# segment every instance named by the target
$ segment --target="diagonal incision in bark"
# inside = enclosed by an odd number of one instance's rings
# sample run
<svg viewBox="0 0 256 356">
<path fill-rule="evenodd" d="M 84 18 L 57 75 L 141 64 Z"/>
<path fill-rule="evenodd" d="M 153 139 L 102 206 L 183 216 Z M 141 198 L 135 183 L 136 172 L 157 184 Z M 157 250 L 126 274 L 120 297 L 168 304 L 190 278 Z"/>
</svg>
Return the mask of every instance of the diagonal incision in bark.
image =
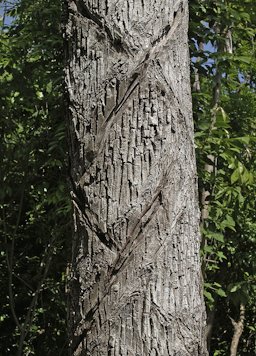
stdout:
<svg viewBox="0 0 256 356">
<path fill-rule="evenodd" d="M 98 238 L 101 242 L 103 244 L 112 252 L 116 252 L 120 250 L 120 248 L 114 239 L 113 240 L 109 233 L 103 231 L 99 228 L 98 224 L 95 223 L 94 224 L 92 214 L 97 221 L 99 220 L 98 215 L 89 208 L 88 199 L 85 199 L 84 196 L 85 192 L 82 193 L 84 194 L 79 193 L 78 189 L 74 186 L 74 182 L 71 182 L 72 185 L 71 198 L 76 209 L 81 213 L 84 220 L 86 224 L 90 229 Z M 87 209 L 91 216 L 89 216 L 86 212 Z"/>
<path fill-rule="evenodd" d="M 166 179 L 166 175 L 164 175 L 155 193 L 150 202 L 146 205 L 141 214 L 136 222 L 132 227 L 125 245 L 120 252 L 118 258 L 113 266 L 110 271 L 110 280 L 119 272 L 124 268 L 127 261 L 129 257 L 133 252 L 136 247 L 141 243 L 141 235 L 143 238 L 143 230 L 150 222 L 160 206 L 162 205 L 163 197 L 162 198 L 164 188 L 167 182 Z M 169 234 L 160 245 L 156 250 L 154 254 L 154 258 L 161 250 L 165 244 L 166 241 L 173 231 L 178 221 L 182 215 L 186 204 L 186 200 L 187 192 L 190 187 L 188 183 L 190 176 L 185 180 L 184 185 L 186 188 L 182 195 L 183 195 L 183 199 L 177 208 L 177 213 L 174 218 L 170 228 Z M 150 213 L 145 222 L 142 221 L 149 211 Z M 181 200 L 177 198 L 178 202 Z"/>
<path fill-rule="evenodd" d="M 83 329 L 82 333 L 79 336 L 75 337 L 74 338 L 72 344 L 70 348 L 71 348 L 72 355 L 74 355 L 76 350 L 86 337 L 87 333 L 89 332 L 94 321 L 93 317 L 95 313 L 99 307 L 100 302 L 97 302 L 88 312 L 85 318 L 82 319 L 83 325 L 84 326 L 86 322 L 87 324 Z"/>
<path fill-rule="evenodd" d="M 174 107 L 178 108 L 178 110 L 181 116 L 184 120 L 185 126 L 190 127 L 191 126 L 187 123 L 188 119 L 183 110 L 183 107 L 178 96 L 176 95 L 174 90 L 173 85 L 171 82 L 169 83 L 163 71 L 161 64 L 157 59 L 155 63 L 156 64 L 155 68 L 158 69 L 157 72 L 160 78 L 158 79 L 160 83 L 160 85 L 159 86 L 163 88 L 168 95 L 168 91 L 172 94 L 168 96 L 170 101 L 172 100 L 174 104 Z M 191 141 L 194 142 L 194 136 L 193 131 L 188 133 Z"/>
<path fill-rule="evenodd" d="M 91 223 L 91 220 L 86 213 L 86 211 L 82 211 L 81 206 L 77 203 L 77 199 L 72 196 L 72 199 L 75 206 L 79 211 L 81 213 L 84 220 L 86 224 L 90 229 L 98 238 L 104 246 L 105 246 L 112 252 L 117 252 L 121 249 L 120 248 L 114 239 L 113 240 L 107 232 L 103 232 L 96 224 Z"/>
<path fill-rule="evenodd" d="M 164 175 L 155 194 L 150 201 L 145 207 L 142 212 L 138 220 L 131 229 L 130 237 L 129 240 L 124 247 L 111 270 L 111 274 L 109 280 L 104 283 L 105 287 L 105 292 L 102 296 L 86 313 L 83 319 L 83 325 L 86 325 L 75 343 L 73 350 L 77 349 L 79 345 L 83 340 L 87 334 L 90 330 L 92 325 L 95 321 L 94 316 L 97 311 L 102 303 L 108 295 L 111 287 L 114 283 L 117 277 L 117 273 L 121 272 L 125 267 L 128 260 L 135 248 L 141 243 L 142 240 L 141 237 L 135 247 L 134 242 L 139 238 L 137 237 L 143 236 L 142 228 L 149 224 L 158 209 L 162 204 L 162 195 L 164 187 L 162 184 L 164 179 L 167 175 Z M 174 230 L 178 220 L 180 219 L 183 213 L 184 209 L 186 205 L 186 194 L 190 187 L 188 183 L 190 176 L 184 181 L 184 186 L 186 186 L 186 190 L 183 193 L 183 198 L 177 209 L 177 212 L 171 225 L 169 233 L 165 240 L 161 244 L 156 250 L 152 252 L 153 258 L 154 260 L 159 253 L 160 253 L 167 240 L 170 236 Z M 142 222 L 143 216 L 144 218 L 149 211 L 150 213 L 147 219 L 144 223 Z"/>
<path fill-rule="evenodd" d="M 135 72 L 132 76 L 132 79 L 125 93 L 120 101 L 115 106 L 111 112 L 105 120 L 100 129 L 101 135 L 98 135 L 96 142 L 96 147 L 98 147 L 98 154 L 100 154 L 104 148 L 104 144 L 109 133 L 109 131 L 113 125 L 117 114 L 131 96 L 139 84 L 139 74 Z"/>
<path fill-rule="evenodd" d="M 116 252 L 120 250 L 120 246 L 118 246 L 117 242 L 111 237 L 109 233 L 102 231 L 99 227 L 99 217 L 95 212 L 90 209 L 89 204 L 89 200 L 86 195 L 85 190 L 81 188 L 79 184 L 77 185 L 74 180 L 71 174 L 69 174 L 69 180 L 72 188 L 71 193 L 71 198 L 77 210 L 81 213 L 84 220 L 86 224 L 95 234 L 104 245 L 113 252 Z M 89 217 L 86 211 L 87 209 L 91 216 Z M 97 223 L 92 222 L 95 219 Z"/>
<path fill-rule="evenodd" d="M 138 222 L 133 226 L 131 233 L 135 234 L 137 231 L 137 233 L 123 249 L 119 256 L 122 256 L 119 258 L 117 258 L 116 262 L 112 268 L 110 275 L 110 279 L 102 284 L 106 285 L 104 294 L 86 313 L 86 314 L 83 318 L 83 325 L 87 325 L 83 330 L 72 346 L 73 353 L 78 348 L 80 344 L 86 336 L 91 327 L 94 322 L 94 315 L 97 311 L 102 303 L 105 299 L 108 294 L 110 289 L 114 282 L 117 274 L 119 272 L 124 268 L 129 256 L 131 255 L 133 251 L 132 247 L 134 242 L 138 236 L 143 236 L 142 231 L 142 227 L 145 227 L 152 219 L 161 204 L 160 203 L 163 198 L 158 199 L 162 193 L 160 189 L 154 196 L 152 200 L 145 208 L 142 213 L 140 217 Z M 142 222 L 143 217 L 147 214 L 150 210 L 152 210 L 146 221 Z M 126 252 L 127 248 L 129 250 Z"/>
<path fill-rule="evenodd" d="M 107 35 L 107 37 L 115 48 L 119 50 L 121 49 L 130 54 L 132 54 L 131 50 L 129 45 L 125 43 L 122 39 L 122 35 L 116 31 L 112 31 L 108 25 L 107 24 L 105 18 L 96 13 L 91 11 L 87 5 L 85 4 L 83 0 L 75 0 L 77 7 L 78 12 L 85 18 L 91 21 L 101 30 Z"/>
<path fill-rule="evenodd" d="M 168 325 L 172 319 L 173 320 L 174 319 L 174 315 L 172 315 L 169 311 L 168 314 L 165 310 L 165 313 L 162 311 L 160 306 L 153 301 L 152 302 L 152 310 L 156 312 L 155 313 L 158 318 L 160 317 L 165 320 L 165 321 Z"/>
<path fill-rule="evenodd" d="M 162 31 L 162 33 L 157 40 L 154 41 L 152 46 L 150 50 L 144 55 L 144 59 L 132 70 L 130 75 L 131 79 L 127 89 L 125 93 L 119 102 L 115 106 L 111 112 L 105 120 L 100 129 L 100 133 L 96 139 L 96 148 L 97 154 L 90 164 L 88 168 L 92 165 L 96 157 L 102 152 L 108 133 L 115 122 L 117 118 L 117 114 L 123 107 L 127 101 L 131 96 L 137 87 L 145 76 L 148 67 L 150 62 L 155 59 L 155 58 L 164 45 L 171 37 L 177 28 L 180 23 L 182 16 L 183 9 L 181 5 L 175 14 L 173 22 L 171 26 L 167 25 Z M 90 14 L 91 13 L 85 4 L 82 2 L 83 6 L 87 8 Z M 83 175 L 80 180 L 82 186 L 83 184 Z M 173 93 L 172 88 L 168 87 Z"/>
<path fill-rule="evenodd" d="M 185 114 L 183 114 L 180 108 L 182 108 L 182 106 L 180 102 L 178 97 L 175 94 L 173 83 L 168 83 L 168 81 L 164 73 L 163 69 L 159 60 L 156 60 L 155 65 L 156 63 L 156 68 L 158 68 L 157 74 L 158 73 L 162 80 L 161 83 L 164 87 L 166 91 L 170 91 L 172 95 L 171 97 L 174 101 L 175 102 L 174 105 L 175 107 L 179 108 L 180 111 L 183 117 L 185 117 Z"/>
<path fill-rule="evenodd" d="M 120 254 L 110 271 L 108 280 L 103 283 L 106 287 L 105 292 L 100 300 L 97 301 L 94 306 L 90 308 L 83 319 L 85 322 L 89 322 L 92 316 L 97 310 L 99 306 L 108 294 L 110 288 L 114 282 L 117 273 L 121 271 L 125 266 L 129 256 L 131 255 L 134 250 L 134 243 L 139 236 L 143 236 L 142 228 L 149 224 L 155 214 L 162 203 L 162 189 L 164 188 L 162 183 L 163 179 L 162 179 L 156 192 L 152 198 L 146 205 L 136 223 L 131 227 L 131 231 L 129 235 L 128 240 L 126 244 L 120 252 Z M 142 220 L 147 214 L 149 211 L 149 215 L 145 221 Z M 141 243 L 142 239 L 140 239 L 136 247 Z M 93 320 L 90 321 L 93 322 Z"/>
<path fill-rule="evenodd" d="M 105 292 L 99 300 L 87 311 L 82 323 L 86 326 L 72 347 L 74 351 L 83 340 L 95 321 L 94 316 L 100 306 L 108 294 L 111 287 L 116 279 L 116 275 L 125 268 L 127 263 L 135 248 L 141 243 L 142 239 L 137 238 L 143 236 L 142 228 L 149 224 L 158 209 L 161 205 L 162 197 L 162 191 L 163 187 L 160 187 L 144 209 L 141 215 L 132 228 L 126 244 L 122 250 L 114 265 L 110 271 L 110 277 L 106 284 Z M 100 150 L 97 149 L 99 154 L 103 148 L 108 132 L 115 122 L 116 115 L 123 107 L 141 81 L 144 77 L 150 62 L 155 59 L 160 50 L 170 38 L 180 23 L 182 10 L 182 8 L 176 13 L 171 27 L 167 26 L 162 32 L 162 34 L 158 40 L 154 41 L 153 46 L 146 54 L 143 59 L 135 68 L 132 72 L 129 86 L 122 98 L 117 104 L 105 120 L 100 130 L 103 134 L 99 141 L 99 146 Z M 172 225 L 172 231 L 176 223 L 184 207 L 180 207 L 175 220 Z M 142 220 L 148 215 L 146 222 Z M 100 26 L 103 26 L 102 22 L 100 20 Z"/>
<path fill-rule="evenodd" d="M 86 313 L 83 319 L 83 325 L 87 325 L 83 329 L 83 331 L 77 339 L 74 346 L 73 350 L 77 349 L 79 345 L 83 340 L 87 334 L 90 330 L 92 325 L 95 321 L 94 316 L 97 311 L 102 303 L 108 295 L 111 287 L 115 283 L 117 273 L 121 271 L 125 266 L 128 259 L 134 249 L 130 250 L 133 246 L 132 242 L 135 241 L 138 236 L 143 236 L 141 228 L 136 235 L 135 234 L 131 242 L 126 244 L 125 250 L 129 249 L 125 254 L 125 256 L 117 259 L 115 265 L 111 268 L 112 274 L 109 280 L 103 284 L 106 285 L 105 292 L 102 296 Z M 146 226 L 152 219 L 161 204 L 162 196 L 161 198 L 162 190 L 158 189 L 157 193 L 153 197 L 150 203 L 147 205 L 143 211 L 145 216 L 154 202 L 155 202 L 154 210 L 153 210 L 150 215 L 145 222 Z M 187 188 L 184 195 L 184 198 L 181 204 L 179 205 L 178 210 L 170 229 L 168 238 L 173 231 L 175 227 L 177 222 L 183 213 L 186 201 L 186 193 L 189 188 Z M 153 252 L 154 258 L 160 252 L 166 242 L 167 238 L 166 238 L 157 250 Z M 132 228 L 132 232 L 134 233 L 139 224 L 138 225 L 138 221 Z M 140 222 L 140 227 L 143 225 Z M 158 197 L 160 200 L 156 201 Z M 140 220 L 142 219 L 142 214 Z M 141 238 L 139 242 L 141 242 Z"/>
<path fill-rule="evenodd" d="M 135 66 L 135 68 L 131 70 L 130 78 L 131 77 L 130 83 L 122 99 L 115 106 L 109 115 L 105 120 L 104 125 L 111 121 L 111 120 L 120 110 L 124 105 L 137 86 L 145 75 L 150 62 L 155 59 L 155 58 L 164 45 L 171 37 L 177 28 L 181 21 L 183 8 L 180 7 L 175 16 L 172 25 L 168 25 L 162 30 L 162 34 L 152 43 L 152 47 L 148 50 L 143 59 L 139 61 L 139 64 Z"/>
<path fill-rule="evenodd" d="M 186 201 L 187 193 L 191 187 L 188 183 L 189 183 L 189 180 L 191 180 L 191 176 L 188 176 L 183 185 L 185 188 L 183 192 L 182 191 L 183 198 L 181 202 L 178 207 L 177 212 L 174 218 L 169 231 L 169 235 L 164 239 L 160 245 L 156 250 L 154 253 L 154 261 L 158 255 L 162 250 L 169 236 L 170 235 L 171 235 L 175 228 L 178 221 L 181 217 L 183 214 L 184 210 L 186 206 Z M 177 201 L 181 200 L 178 197 L 177 196 Z"/>
<path fill-rule="evenodd" d="M 151 202 L 145 207 L 137 221 L 132 228 L 125 245 L 120 252 L 118 257 L 109 272 L 110 282 L 117 273 L 122 271 L 125 267 L 129 258 L 132 254 L 135 249 L 141 242 L 143 236 L 143 230 L 152 220 L 154 216 L 161 204 L 162 199 L 161 194 L 162 196 L 162 191 L 160 188 L 153 197 Z M 150 214 L 146 217 L 148 212 Z"/>
<path fill-rule="evenodd" d="M 131 228 L 127 241 L 125 245 L 119 253 L 119 255 L 114 264 L 110 270 L 109 275 L 110 275 L 109 282 L 110 284 L 114 276 L 119 272 L 123 270 L 129 258 L 135 249 L 141 243 L 143 235 L 143 229 L 148 225 L 159 208 L 163 203 L 163 197 L 162 197 L 164 188 L 167 183 L 165 174 L 151 200 L 147 204 L 144 208 L 139 217 L 135 223 Z M 184 199 L 180 200 L 178 196 L 176 201 L 180 201 L 179 205 L 177 207 L 177 212 L 170 227 L 169 234 L 159 246 L 153 254 L 155 260 L 156 255 L 161 251 L 167 240 L 174 230 L 176 225 L 178 221 L 181 217 L 186 206 L 186 201 L 187 193 L 190 187 L 189 183 L 190 175 L 184 182 L 185 189 L 182 193 Z M 149 215 L 144 222 L 143 220 L 147 215 L 149 211 Z"/>
<path fill-rule="evenodd" d="M 162 33 L 157 40 L 155 40 L 152 46 L 149 51 L 145 54 L 143 59 L 135 67 L 130 74 L 130 82 L 127 89 L 125 93 L 121 99 L 114 107 L 111 112 L 100 127 L 100 131 L 96 138 L 96 149 L 97 155 L 95 155 L 95 159 L 101 153 L 104 147 L 104 144 L 108 136 L 109 131 L 116 121 L 117 119 L 117 114 L 124 106 L 127 101 L 144 78 L 148 68 L 150 62 L 154 60 L 159 52 L 163 47 L 168 40 L 170 39 L 180 23 L 182 16 L 183 9 L 181 4 L 179 8 L 175 14 L 173 22 L 171 26 L 167 25 L 162 31 Z M 173 89 L 168 86 L 169 90 L 173 93 Z M 80 182 L 83 183 L 83 177 L 81 177 Z M 90 165 L 91 166 L 94 161 L 93 159 Z"/>
</svg>

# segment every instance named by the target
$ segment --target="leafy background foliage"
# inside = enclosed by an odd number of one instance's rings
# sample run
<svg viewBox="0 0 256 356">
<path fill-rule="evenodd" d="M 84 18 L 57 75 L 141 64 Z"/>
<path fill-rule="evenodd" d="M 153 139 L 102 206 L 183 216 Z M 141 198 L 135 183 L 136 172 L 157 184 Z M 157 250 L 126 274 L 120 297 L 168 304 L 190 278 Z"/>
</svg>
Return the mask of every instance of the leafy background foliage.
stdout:
<svg viewBox="0 0 256 356">
<path fill-rule="evenodd" d="M 0 156 L 1 161 L 0 184 L 1 243 L 0 248 L 1 285 L 0 296 L 1 305 L 0 320 L 0 355 L 67 355 L 66 297 L 65 292 L 66 268 L 70 250 L 70 242 L 72 234 L 67 167 L 67 149 L 63 91 L 63 44 L 61 26 L 62 0 L 18 0 L 13 2 L 0 0 L 2 10 L 0 48 L 0 131 L 1 135 Z M 255 275 L 256 205 L 255 201 L 256 87 L 256 14 L 254 0 L 190 0 L 190 29 L 191 69 L 198 172 L 201 208 L 207 212 L 201 223 L 202 233 L 202 266 L 205 283 L 205 296 L 208 312 L 208 342 L 211 355 L 228 355 L 234 332 L 232 321 L 237 322 L 241 315 L 241 304 L 245 309 L 244 331 L 240 339 L 238 355 L 253 355 L 255 350 L 255 321 L 256 279 Z M 202 199 L 206 192 L 208 199 Z"/>
<path fill-rule="evenodd" d="M 255 353 L 255 334 L 256 316 L 255 312 L 256 286 L 255 263 L 256 259 L 255 244 L 256 240 L 255 201 L 255 177 L 256 129 L 256 97 L 255 93 L 256 55 L 255 47 L 256 31 L 256 9 L 254 1 L 230 1 L 226 0 L 208 1 L 197 0 L 191 2 L 191 21 L 190 34 L 192 65 L 193 98 L 199 181 L 199 188 L 201 195 L 201 209 L 207 208 L 207 216 L 201 224 L 203 240 L 202 247 L 203 272 L 205 280 L 205 294 L 208 311 L 208 325 L 210 329 L 208 336 L 208 342 L 211 355 L 228 355 L 234 331 L 232 321 L 238 322 L 242 305 L 245 310 L 244 330 L 240 340 L 239 355 L 250 355 Z M 208 194 L 206 201 L 202 197 L 206 190 Z"/>
<path fill-rule="evenodd" d="M 12 19 L 11 24 L 5 26 L 6 18 L 1 22 L 0 93 L 1 171 L 0 175 L 1 251 L 0 263 L 1 273 L 1 286 L 0 297 L 1 303 L 0 328 L 1 332 L 0 347 L 0 355 L 14 355 L 18 352 L 23 355 L 57 355 L 66 354 L 66 319 L 64 287 L 65 275 L 71 230 L 70 204 L 67 183 L 67 150 L 62 92 L 63 74 L 63 44 L 61 30 L 61 1 L 39 0 L 22 0 L 13 3 L 1 1 L 1 6 Z"/>
</svg>

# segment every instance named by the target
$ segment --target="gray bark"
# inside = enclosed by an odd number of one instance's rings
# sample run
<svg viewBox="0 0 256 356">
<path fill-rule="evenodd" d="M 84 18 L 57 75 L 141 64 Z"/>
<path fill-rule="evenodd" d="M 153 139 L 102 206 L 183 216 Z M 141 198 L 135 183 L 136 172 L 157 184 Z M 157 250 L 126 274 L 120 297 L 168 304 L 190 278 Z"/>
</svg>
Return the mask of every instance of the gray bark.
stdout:
<svg viewBox="0 0 256 356">
<path fill-rule="evenodd" d="M 206 355 L 205 338 L 205 315 L 201 287 L 199 248 L 199 214 L 197 198 L 197 180 L 194 151 L 187 37 L 188 13 L 187 1 L 157 0 L 82 0 L 69 2 L 69 17 L 66 29 L 68 43 L 66 76 L 69 105 L 71 174 L 74 221 L 73 251 L 70 281 L 70 330 L 72 355 L 132 356 L 151 355 Z"/>
<path fill-rule="evenodd" d="M 231 321 L 234 328 L 234 332 L 231 343 L 230 350 L 230 356 L 237 356 L 238 347 L 240 339 L 242 335 L 244 327 L 245 315 L 245 306 L 242 302 L 240 305 L 240 310 L 239 319 L 237 322 L 231 318 Z"/>
</svg>

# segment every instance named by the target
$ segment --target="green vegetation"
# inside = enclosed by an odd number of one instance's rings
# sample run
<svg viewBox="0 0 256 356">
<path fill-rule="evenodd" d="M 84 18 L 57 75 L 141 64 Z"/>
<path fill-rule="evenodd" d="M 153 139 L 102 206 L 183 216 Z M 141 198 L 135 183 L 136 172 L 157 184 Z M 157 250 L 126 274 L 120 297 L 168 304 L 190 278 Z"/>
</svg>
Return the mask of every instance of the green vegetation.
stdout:
<svg viewBox="0 0 256 356">
<path fill-rule="evenodd" d="M 1 143 L 0 149 L 1 169 L 0 175 L 1 253 L 0 259 L 1 277 L 0 301 L 1 305 L 0 326 L 0 355 L 15 355 L 19 348 L 22 355 L 62 355 L 61 350 L 66 341 L 66 319 L 64 286 L 69 244 L 71 220 L 69 196 L 67 185 L 67 162 L 64 108 L 62 95 L 63 77 L 63 44 L 61 30 L 61 1 L 41 0 L 22 0 L 12 5 L 8 2 L 0 1 L 2 7 L 6 5 L 7 14 L 15 20 L 8 26 L 1 22 L 0 57 L 0 121 Z"/>
<path fill-rule="evenodd" d="M 192 69 L 193 97 L 199 179 L 201 209 L 204 213 L 201 222 L 203 240 L 202 245 L 203 272 L 205 280 L 205 294 L 208 311 L 208 322 L 212 329 L 209 333 L 212 355 L 228 355 L 234 331 L 231 319 L 237 323 L 245 310 L 244 330 L 240 340 L 239 355 L 254 354 L 256 315 L 255 303 L 256 297 L 256 276 L 255 271 L 256 255 L 255 244 L 256 240 L 255 199 L 256 186 L 255 182 L 256 124 L 256 41 L 256 10 L 254 1 L 233 1 L 221 0 L 207 1 L 197 0 L 191 2 L 191 26 L 190 30 L 191 52 L 193 58 Z"/>
<path fill-rule="evenodd" d="M 1 20 L 0 55 L 0 131 L 1 135 L 0 156 L 1 161 L 0 180 L 0 226 L 1 240 L 0 251 L 1 283 L 0 300 L 1 304 L 0 321 L 0 355 L 22 355 L 67 355 L 66 297 L 65 292 L 66 268 L 70 254 L 71 220 L 67 167 L 67 150 L 63 92 L 63 45 L 61 25 L 62 0 L 18 0 L 13 2 L 0 0 L 0 5 L 5 15 Z M 234 332 L 234 327 L 245 309 L 244 329 L 238 347 L 238 355 L 253 355 L 255 350 L 256 300 L 255 248 L 256 234 L 255 169 L 256 135 L 256 11 L 254 0 L 190 0 L 190 42 L 192 62 L 191 67 L 200 197 L 202 212 L 202 265 L 205 282 L 205 294 L 208 312 L 210 355 L 228 355 Z M 7 15 L 12 18 L 11 24 L 6 24 Z"/>
</svg>

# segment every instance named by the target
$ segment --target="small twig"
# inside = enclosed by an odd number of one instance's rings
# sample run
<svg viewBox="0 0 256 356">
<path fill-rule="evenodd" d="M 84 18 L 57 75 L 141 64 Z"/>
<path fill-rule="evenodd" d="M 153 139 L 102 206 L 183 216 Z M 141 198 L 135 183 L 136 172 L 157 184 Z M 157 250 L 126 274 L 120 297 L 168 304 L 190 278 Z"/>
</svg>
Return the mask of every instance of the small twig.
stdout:
<svg viewBox="0 0 256 356">
<path fill-rule="evenodd" d="M 13 272 L 13 276 L 16 278 L 26 286 L 33 292 L 34 292 L 34 288 L 22 278 L 16 274 L 14 273 Z"/>
<path fill-rule="evenodd" d="M 23 205 L 24 199 L 25 187 L 26 183 L 27 173 L 25 172 L 23 181 L 22 185 L 22 189 L 20 199 L 18 213 L 16 222 L 13 233 L 12 234 L 12 238 L 10 252 L 9 252 L 7 248 L 6 254 L 6 258 L 8 274 L 8 289 L 10 305 L 11 312 L 16 325 L 21 332 L 22 328 L 18 320 L 18 318 L 15 309 L 15 303 L 13 293 L 13 262 L 14 256 L 15 242 L 18 229 L 20 222 Z M 7 236 L 7 229 L 5 224 L 5 236 Z M 7 245 L 7 238 L 6 240 L 6 247 Z"/>
<path fill-rule="evenodd" d="M 40 270 L 41 272 L 43 270 L 43 266 L 45 266 L 43 274 L 41 279 L 35 292 L 29 307 L 24 323 L 23 322 L 20 338 L 18 351 L 17 356 L 21 356 L 25 339 L 28 333 L 34 317 L 35 310 L 40 292 L 41 292 L 42 286 L 47 276 L 51 262 L 51 260 L 52 260 L 54 237 L 48 246 L 48 250 L 52 249 L 49 254 L 48 254 L 47 250 L 44 255 L 45 259 L 47 258 L 46 262 L 45 263 L 42 259 L 41 263 L 41 267 L 42 266 Z"/>
</svg>

